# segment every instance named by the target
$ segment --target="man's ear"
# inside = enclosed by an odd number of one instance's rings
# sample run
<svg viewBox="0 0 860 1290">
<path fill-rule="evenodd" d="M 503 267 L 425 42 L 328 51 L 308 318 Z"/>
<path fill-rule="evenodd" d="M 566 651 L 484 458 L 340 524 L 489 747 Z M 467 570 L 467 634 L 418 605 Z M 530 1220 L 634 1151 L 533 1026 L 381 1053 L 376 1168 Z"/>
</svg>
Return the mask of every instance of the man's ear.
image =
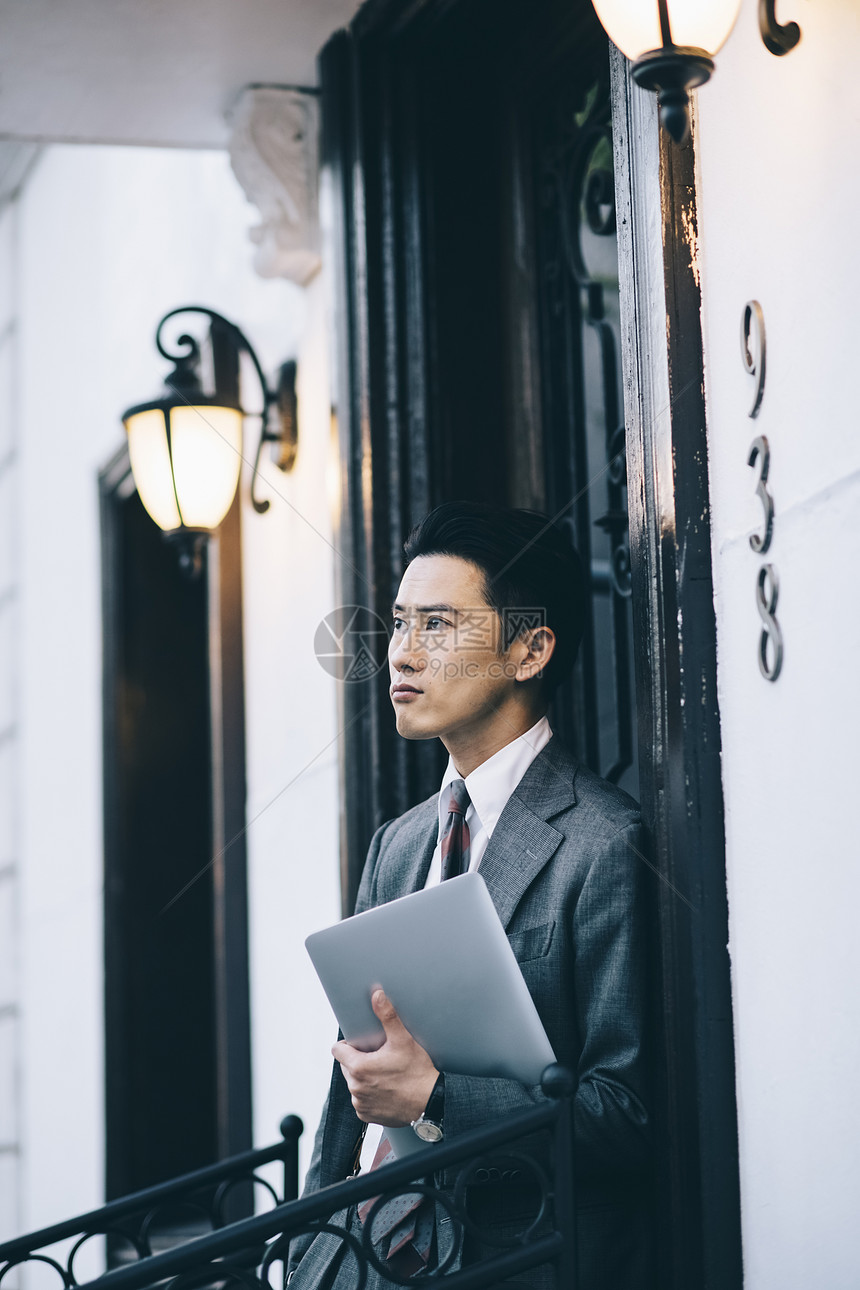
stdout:
<svg viewBox="0 0 860 1290">
<path fill-rule="evenodd" d="M 545 625 L 522 632 L 515 643 L 521 648 L 517 651 L 517 681 L 525 681 L 533 679 L 543 672 L 552 657 L 556 644 L 556 636 L 552 629 Z"/>
</svg>

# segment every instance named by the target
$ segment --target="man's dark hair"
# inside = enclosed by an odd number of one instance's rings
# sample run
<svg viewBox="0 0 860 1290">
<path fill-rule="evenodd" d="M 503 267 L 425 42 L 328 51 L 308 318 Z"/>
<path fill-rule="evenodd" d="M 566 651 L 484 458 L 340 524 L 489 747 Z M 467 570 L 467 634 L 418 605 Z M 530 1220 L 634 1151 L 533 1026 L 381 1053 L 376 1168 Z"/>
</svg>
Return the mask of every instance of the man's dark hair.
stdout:
<svg viewBox="0 0 860 1290">
<path fill-rule="evenodd" d="M 587 610 L 586 586 L 581 561 L 568 537 L 543 513 L 468 502 L 448 502 L 433 509 L 414 527 L 403 546 L 407 564 L 421 556 L 446 555 L 469 561 L 483 571 L 486 601 L 500 616 L 505 648 L 523 631 L 542 624 L 554 630 L 557 646 L 543 674 L 544 693 L 551 694 L 573 667 L 585 625 Z"/>
</svg>

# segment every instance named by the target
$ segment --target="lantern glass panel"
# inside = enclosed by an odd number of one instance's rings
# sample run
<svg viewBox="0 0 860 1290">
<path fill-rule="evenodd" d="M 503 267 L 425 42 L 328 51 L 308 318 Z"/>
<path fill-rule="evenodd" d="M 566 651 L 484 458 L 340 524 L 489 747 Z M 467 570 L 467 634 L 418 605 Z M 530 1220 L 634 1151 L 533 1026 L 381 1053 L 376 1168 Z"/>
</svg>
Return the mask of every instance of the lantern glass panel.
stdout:
<svg viewBox="0 0 860 1290">
<path fill-rule="evenodd" d="M 171 414 L 171 443 L 176 491 L 183 523 L 190 528 L 213 529 L 218 527 L 228 512 L 237 488 L 241 464 L 242 432 L 242 414 L 238 409 L 212 406 L 173 407 Z"/>
<path fill-rule="evenodd" d="M 168 532 L 180 527 L 181 521 L 176 504 L 166 430 L 165 414 L 159 407 L 140 412 L 126 419 L 130 462 L 137 490 L 144 508 L 159 527 Z"/>
<path fill-rule="evenodd" d="M 712 56 L 720 49 L 730 33 L 738 15 L 741 0 L 668 0 L 668 11 L 673 45 L 701 49 Z M 660 49 L 663 44 L 657 0 L 593 0 L 596 12 L 609 37 L 629 59 L 634 61 L 644 54 Z"/>
</svg>

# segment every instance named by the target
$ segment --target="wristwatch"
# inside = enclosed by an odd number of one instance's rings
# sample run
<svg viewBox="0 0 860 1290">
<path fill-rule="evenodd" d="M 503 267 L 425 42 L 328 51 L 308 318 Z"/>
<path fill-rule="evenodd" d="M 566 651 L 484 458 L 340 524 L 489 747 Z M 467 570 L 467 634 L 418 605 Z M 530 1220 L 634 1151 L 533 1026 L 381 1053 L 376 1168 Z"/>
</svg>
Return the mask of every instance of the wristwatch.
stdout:
<svg viewBox="0 0 860 1290">
<path fill-rule="evenodd" d="M 440 1142 L 444 1136 L 442 1121 L 444 1109 L 444 1074 L 440 1072 L 423 1112 L 417 1119 L 411 1122 L 411 1127 L 422 1141 L 429 1143 Z"/>
</svg>

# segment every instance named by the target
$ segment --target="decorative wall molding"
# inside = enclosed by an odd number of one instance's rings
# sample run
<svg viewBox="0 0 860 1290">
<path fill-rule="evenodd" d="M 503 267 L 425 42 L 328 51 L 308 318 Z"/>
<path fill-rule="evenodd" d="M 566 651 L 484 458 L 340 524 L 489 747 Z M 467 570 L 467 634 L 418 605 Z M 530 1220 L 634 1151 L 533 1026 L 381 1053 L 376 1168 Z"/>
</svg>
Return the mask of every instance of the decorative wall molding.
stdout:
<svg viewBox="0 0 860 1290">
<path fill-rule="evenodd" d="M 261 222 L 248 233 L 256 248 L 253 265 L 262 277 L 284 277 L 302 286 L 307 285 L 320 268 L 317 190 L 318 170 L 318 101 L 312 92 L 286 88 L 249 86 L 243 90 L 227 118 L 232 130 L 229 150 L 232 168 L 247 197 L 260 211 Z"/>
</svg>

